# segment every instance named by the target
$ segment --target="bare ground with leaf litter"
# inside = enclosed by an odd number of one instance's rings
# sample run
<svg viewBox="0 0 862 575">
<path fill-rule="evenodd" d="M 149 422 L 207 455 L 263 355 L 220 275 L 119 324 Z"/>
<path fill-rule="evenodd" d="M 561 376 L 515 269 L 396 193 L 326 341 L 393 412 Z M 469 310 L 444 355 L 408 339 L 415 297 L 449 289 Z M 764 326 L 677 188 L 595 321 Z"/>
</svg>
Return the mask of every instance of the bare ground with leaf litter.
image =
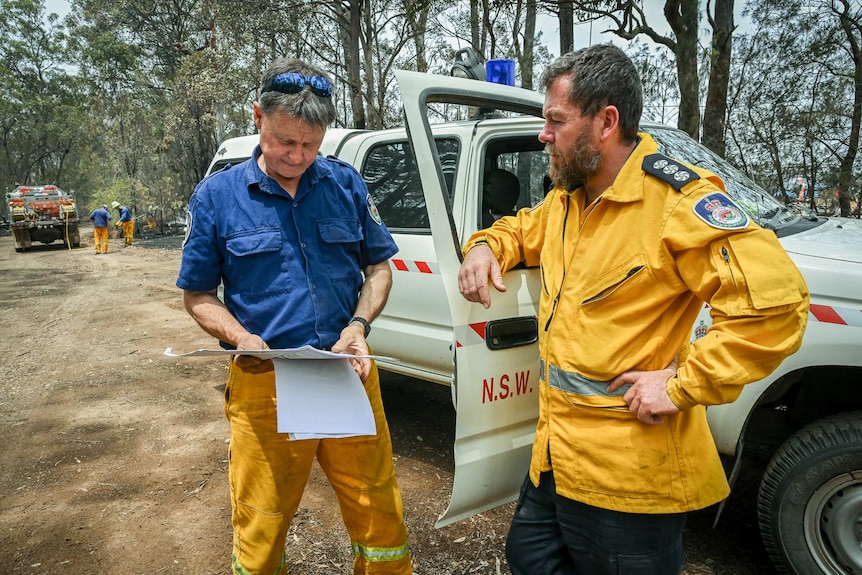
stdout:
<svg viewBox="0 0 862 575">
<path fill-rule="evenodd" d="M 221 358 L 172 359 L 161 355 L 169 345 L 179 352 L 216 345 L 183 310 L 180 291 L 174 287 L 180 256 L 179 250 L 146 247 L 146 241 L 124 249 L 115 238 L 107 255 L 94 256 L 89 230 L 83 230 L 84 248 L 69 250 L 59 245 L 38 247 L 16 254 L 10 236 L 0 236 L 0 447 L 0 563 L 5 574 L 154 574 L 228 575 L 231 535 L 227 471 L 228 428 L 221 406 L 227 366 Z M 508 574 L 504 546 L 513 503 L 438 530 L 433 525 L 446 506 L 452 480 L 454 417 L 448 387 L 383 374 L 382 385 L 416 575 Z M 691 514 L 686 529 L 687 575 L 742 575 L 772 573 L 757 534 L 754 501 L 756 482 L 741 482 L 716 530 L 712 530 L 713 510 Z M 285 544 L 289 573 L 295 575 L 351 574 L 352 555 L 335 500 L 322 472 L 315 467 Z"/>
</svg>

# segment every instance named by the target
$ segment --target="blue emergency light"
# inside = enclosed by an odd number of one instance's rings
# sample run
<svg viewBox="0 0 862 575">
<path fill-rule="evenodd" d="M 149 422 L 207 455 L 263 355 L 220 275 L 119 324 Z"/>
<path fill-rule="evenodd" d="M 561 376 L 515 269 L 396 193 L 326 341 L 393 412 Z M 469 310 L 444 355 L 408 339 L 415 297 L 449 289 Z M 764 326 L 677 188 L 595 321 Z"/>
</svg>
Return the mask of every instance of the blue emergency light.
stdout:
<svg viewBox="0 0 862 575">
<path fill-rule="evenodd" d="M 515 86 L 515 62 L 511 59 L 492 59 L 487 61 L 485 66 L 486 72 L 486 80 L 490 82 L 511 86 Z"/>
</svg>

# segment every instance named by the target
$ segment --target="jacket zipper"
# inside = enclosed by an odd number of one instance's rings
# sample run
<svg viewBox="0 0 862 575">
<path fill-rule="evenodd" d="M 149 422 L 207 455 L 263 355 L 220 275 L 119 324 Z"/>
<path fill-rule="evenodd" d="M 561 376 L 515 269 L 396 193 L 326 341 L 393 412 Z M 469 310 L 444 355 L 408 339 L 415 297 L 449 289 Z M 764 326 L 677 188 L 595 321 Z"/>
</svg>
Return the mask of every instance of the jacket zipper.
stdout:
<svg viewBox="0 0 862 575">
<path fill-rule="evenodd" d="M 562 227 L 561 248 L 562 253 L 561 258 L 564 265 L 560 287 L 557 294 L 552 303 L 552 308 L 543 331 L 547 332 L 555 313 L 559 300 L 566 274 L 565 259 L 565 238 L 569 212 L 570 204 L 570 195 L 566 195 L 566 204 L 563 223 Z"/>
<path fill-rule="evenodd" d="M 570 207 L 571 195 L 566 195 L 566 204 L 565 215 L 563 225 L 561 251 L 561 258 L 564 266 L 561 280 L 557 295 L 554 299 L 549 317 L 543 331 L 547 332 L 554 317 L 555 313 L 561 294 L 565 282 L 567 270 L 565 266 L 566 265 L 565 250 L 565 237 Z M 599 197 L 580 225 L 578 230 L 582 230 L 587 220 L 590 216 L 597 208 L 602 198 Z"/>
</svg>

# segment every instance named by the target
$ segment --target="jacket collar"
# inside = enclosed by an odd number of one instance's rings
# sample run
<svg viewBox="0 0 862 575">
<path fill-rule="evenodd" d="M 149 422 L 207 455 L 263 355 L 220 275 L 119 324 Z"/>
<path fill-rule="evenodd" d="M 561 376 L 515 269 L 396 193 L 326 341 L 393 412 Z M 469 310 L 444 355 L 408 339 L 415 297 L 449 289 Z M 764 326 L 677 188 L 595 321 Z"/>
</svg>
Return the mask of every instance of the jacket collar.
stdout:
<svg viewBox="0 0 862 575">
<path fill-rule="evenodd" d="M 643 200 L 644 194 L 644 187 L 640 184 L 645 176 L 642 167 L 644 157 L 658 151 L 658 146 L 649 134 L 638 133 L 638 143 L 634 149 L 609 188 L 605 190 L 601 197 L 606 200 L 623 203 L 638 202 Z"/>
</svg>

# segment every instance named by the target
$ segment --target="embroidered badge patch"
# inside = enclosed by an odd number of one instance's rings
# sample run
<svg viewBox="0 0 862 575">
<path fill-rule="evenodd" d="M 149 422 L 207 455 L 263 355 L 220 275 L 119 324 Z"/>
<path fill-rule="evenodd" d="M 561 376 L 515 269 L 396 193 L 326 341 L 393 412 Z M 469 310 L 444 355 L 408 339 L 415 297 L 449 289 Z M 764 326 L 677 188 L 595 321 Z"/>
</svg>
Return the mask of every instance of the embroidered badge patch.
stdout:
<svg viewBox="0 0 862 575">
<path fill-rule="evenodd" d="M 735 229 L 743 229 L 747 227 L 749 223 L 749 219 L 745 212 L 740 208 L 728 197 L 724 194 L 719 192 L 715 192 L 704 197 L 694 206 L 693 211 L 697 216 L 711 226 L 720 229 L 730 230 Z"/>
<path fill-rule="evenodd" d="M 371 194 L 369 192 L 366 199 L 368 206 L 368 212 L 371 217 L 378 225 L 382 223 L 382 219 L 380 215 L 377 207 Z"/>
<path fill-rule="evenodd" d="M 191 232 L 192 226 L 192 214 L 190 210 L 187 210 L 186 217 L 185 228 L 185 234 L 184 239 L 182 243 L 182 247 L 184 247 L 188 241 Z"/>
</svg>

